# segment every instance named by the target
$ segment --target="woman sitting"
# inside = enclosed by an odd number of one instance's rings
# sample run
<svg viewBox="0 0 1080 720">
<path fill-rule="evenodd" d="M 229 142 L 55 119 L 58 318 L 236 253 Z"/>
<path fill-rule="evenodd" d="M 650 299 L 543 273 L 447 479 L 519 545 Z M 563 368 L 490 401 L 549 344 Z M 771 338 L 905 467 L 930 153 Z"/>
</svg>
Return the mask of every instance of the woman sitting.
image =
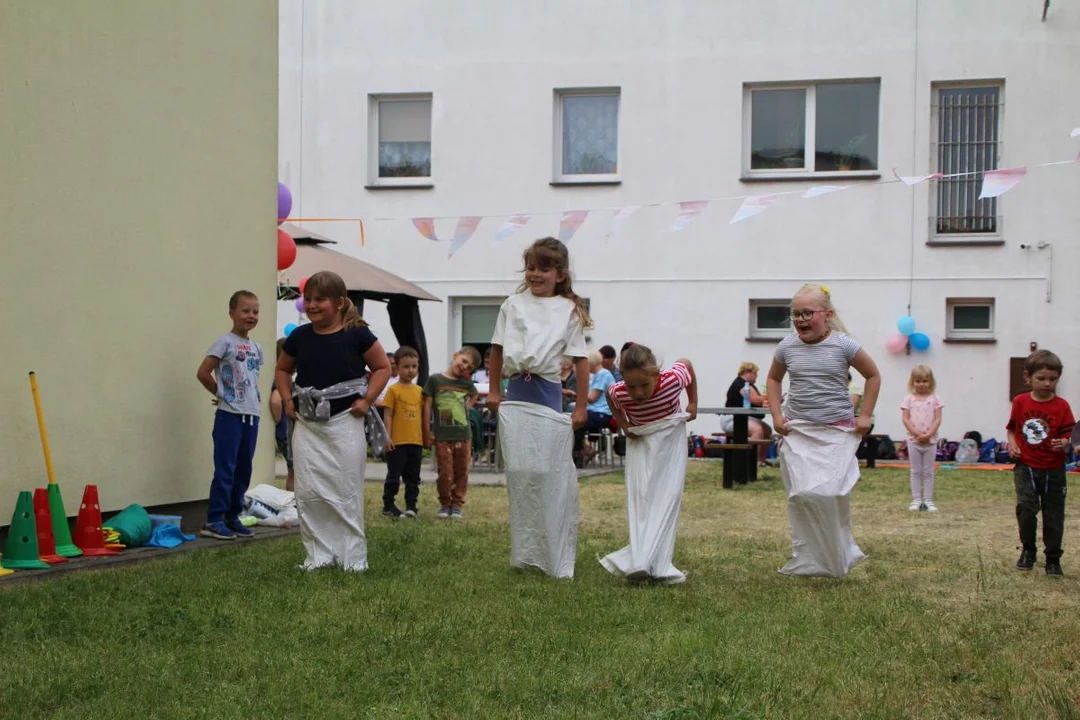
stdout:
<svg viewBox="0 0 1080 720">
<path fill-rule="evenodd" d="M 759 366 L 750 362 L 744 362 L 739 366 L 737 376 L 729 388 L 724 407 L 735 408 L 747 407 L 746 401 L 748 398 L 750 407 L 767 407 L 767 400 L 758 390 L 755 384 L 758 376 Z M 748 420 L 749 439 L 759 441 L 773 437 L 771 428 L 760 419 L 751 416 Z M 721 425 L 724 432 L 730 436 L 734 430 L 734 415 L 720 415 Z M 757 448 L 757 458 L 760 465 L 765 465 L 768 445 L 760 444 Z"/>
<path fill-rule="evenodd" d="M 616 382 L 610 371 L 603 367 L 600 352 L 592 351 L 588 358 L 591 372 L 588 397 L 586 425 L 575 432 L 574 459 L 580 466 L 598 452 L 595 448 L 585 449 L 585 438 L 587 433 L 595 433 L 610 427 L 613 416 L 607 401 L 606 389 Z"/>
</svg>

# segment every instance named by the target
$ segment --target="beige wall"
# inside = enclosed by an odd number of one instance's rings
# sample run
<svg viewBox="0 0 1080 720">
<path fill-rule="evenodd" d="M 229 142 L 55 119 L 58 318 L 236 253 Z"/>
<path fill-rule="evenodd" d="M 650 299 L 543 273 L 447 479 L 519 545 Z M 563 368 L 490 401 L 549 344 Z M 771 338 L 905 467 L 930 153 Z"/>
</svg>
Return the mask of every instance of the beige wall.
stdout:
<svg viewBox="0 0 1080 720">
<path fill-rule="evenodd" d="M 9 523 L 17 491 L 45 485 L 46 477 L 27 376 L 31 369 L 38 374 L 55 465 L 69 514 L 75 513 L 85 483 L 97 483 L 104 509 L 205 498 L 212 473 L 209 396 L 195 380 L 195 370 L 213 339 L 230 328 L 226 301 L 233 290 L 246 287 L 262 297 L 263 318 L 255 336 L 273 358 L 274 326 L 278 24 L 277 3 L 271 0 L 48 0 L 0 0 L 0 323 L 3 348 L 0 381 L 0 525 Z M 263 423 L 254 482 L 272 478 L 272 423 Z M 272 382 L 269 367 L 262 377 L 264 399 Z"/>
</svg>

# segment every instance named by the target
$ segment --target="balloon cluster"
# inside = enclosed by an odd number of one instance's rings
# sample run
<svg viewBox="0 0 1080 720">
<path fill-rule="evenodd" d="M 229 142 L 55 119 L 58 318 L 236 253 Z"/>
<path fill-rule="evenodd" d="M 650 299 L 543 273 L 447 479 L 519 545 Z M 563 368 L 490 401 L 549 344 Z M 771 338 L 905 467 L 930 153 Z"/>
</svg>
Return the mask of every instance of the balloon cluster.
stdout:
<svg viewBox="0 0 1080 720">
<path fill-rule="evenodd" d="M 277 266 L 279 271 L 287 269 L 295 262 L 297 251 L 296 244 L 293 238 L 279 227 L 277 235 Z M 288 218 L 292 208 L 292 199 L 290 191 L 284 184 L 279 182 L 278 187 L 278 225 Z"/>
<path fill-rule="evenodd" d="M 904 351 L 909 346 L 919 352 L 924 352 L 929 350 L 931 343 L 930 337 L 924 333 L 916 332 L 916 324 L 913 318 L 905 315 L 898 320 L 897 325 L 898 332 L 890 336 L 886 341 L 886 349 L 892 354 L 897 354 Z"/>
</svg>

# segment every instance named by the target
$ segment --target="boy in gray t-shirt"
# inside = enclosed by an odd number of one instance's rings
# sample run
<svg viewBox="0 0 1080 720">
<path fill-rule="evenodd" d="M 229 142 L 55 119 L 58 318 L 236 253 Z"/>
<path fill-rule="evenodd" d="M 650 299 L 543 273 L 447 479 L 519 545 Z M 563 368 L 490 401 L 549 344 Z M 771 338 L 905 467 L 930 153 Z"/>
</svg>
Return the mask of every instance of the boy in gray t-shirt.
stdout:
<svg viewBox="0 0 1080 720">
<path fill-rule="evenodd" d="M 213 431 L 215 471 L 210 490 L 207 521 L 201 532 L 203 536 L 226 540 L 252 536 L 253 532 L 240 523 L 239 517 L 252 474 L 252 462 L 257 440 L 261 401 L 259 389 L 259 374 L 264 358 L 262 347 L 247 335 L 258 324 L 259 306 L 258 297 L 248 291 L 241 290 L 233 294 L 229 303 L 229 315 L 233 322 L 232 331 L 218 338 L 207 352 L 196 374 L 200 382 L 213 395 L 218 406 Z"/>
</svg>

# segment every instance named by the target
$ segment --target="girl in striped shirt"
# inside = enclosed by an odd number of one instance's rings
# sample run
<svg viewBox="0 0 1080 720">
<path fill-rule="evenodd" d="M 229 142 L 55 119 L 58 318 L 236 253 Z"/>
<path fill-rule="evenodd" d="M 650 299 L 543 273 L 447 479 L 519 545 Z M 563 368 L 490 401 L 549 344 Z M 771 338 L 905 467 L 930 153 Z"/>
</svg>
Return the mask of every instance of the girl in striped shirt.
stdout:
<svg viewBox="0 0 1080 720">
<path fill-rule="evenodd" d="M 661 371 L 652 352 L 645 346 L 633 344 L 623 354 L 621 365 L 623 380 L 608 387 L 608 401 L 620 426 L 628 435 L 625 471 L 629 541 L 627 546 L 600 559 L 600 564 L 611 573 L 635 582 L 646 580 L 667 584 L 676 584 L 686 581 L 686 575 L 672 564 L 687 461 L 686 442 L 686 422 L 695 418 L 697 411 L 697 385 L 693 367 L 689 360 L 679 360 L 668 370 Z M 688 397 L 687 411 L 683 413 L 679 405 L 684 388 Z"/>
<path fill-rule="evenodd" d="M 686 410 L 691 421 L 697 417 L 697 383 L 691 362 L 687 359 L 680 359 L 670 368 L 661 372 L 652 351 L 644 345 L 631 344 L 623 354 L 620 363 L 623 379 L 608 387 L 608 402 L 621 429 L 629 435 L 633 435 L 633 428 L 673 416 L 682 412 L 680 402 L 683 389 L 687 392 L 688 403 Z"/>
</svg>

